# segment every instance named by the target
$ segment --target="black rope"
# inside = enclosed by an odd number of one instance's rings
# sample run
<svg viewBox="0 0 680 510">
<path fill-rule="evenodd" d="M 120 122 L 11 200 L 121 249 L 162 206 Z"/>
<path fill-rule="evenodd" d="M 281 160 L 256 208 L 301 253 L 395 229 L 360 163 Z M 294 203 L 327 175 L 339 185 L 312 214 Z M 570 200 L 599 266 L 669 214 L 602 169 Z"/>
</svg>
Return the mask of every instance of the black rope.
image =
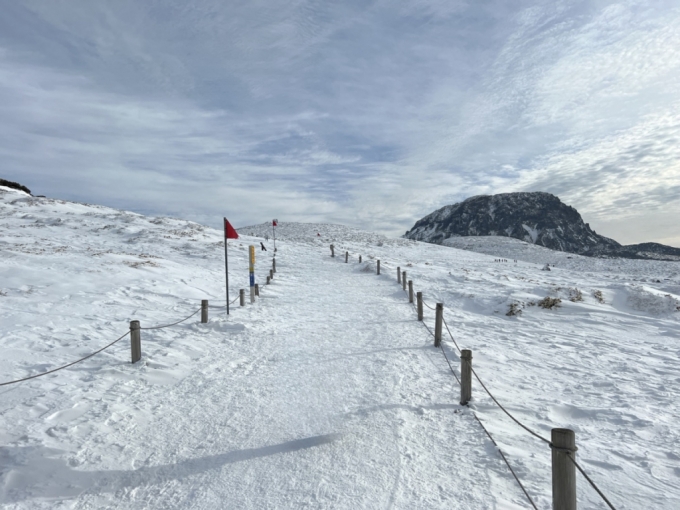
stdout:
<svg viewBox="0 0 680 510">
<path fill-rule="evenodd" d="M 535 504 L 513 469 L 509 463 L 506 457 L 498 445 L 489 432 L 473 410 L 472 414 L 496 448 L 520 487 L 526 496 L 532 506 L 536 510 L 538 510 Z"/>
<path fill-rule="evenodd" d="M 612 510 L 616 510 L 612 504 L 604 495 L 596 485 L 590 478 L 576 461 L 571 454 L 567 456 L 577 468 L 590 484 L 605 502 Z"/>
<path fill-rule="evenodd" d="M 170 324 L 156 326 L 150 327 L 138 328 L 141 330 L 150 330 L 161 329 L 177 325 L 189 319 L 194 316 L 199 312 L 201 311 L 201 307 L 198 310 L 193 313 L 189 316 L 174 323 Z"/>
<path fill-rule="evenodd" d="M 21 382 L 39 377 L 50 374 L 69 367 L 73 365 L 83 361 L 97 354 L 110 347 L 128 335 L 128 331 L 122 335 L 122 336 L 100 349 L 78 360 L 52 370 L 31 376 L 16 380 L 2 383 L 0 383 L 0 386 L 4 386 L 13 384 Z"/>
<path fill-rule="evenodd" d="M 462 352 L 454 338 L 448 326 L 442 312 L 442 320 L 451 338 L 451 339 L 456 347 L 457 351 L 458 349 L 459 354 L 462 353 Z"/>
<path fill-rule="evenodd" d="M 440 345 L 440 349 L 441 349 L 444 356 L 451 371 L 459 384 L 460 385 L 462 385 L 460 380 L 456 373 L 455 372 L 441 344 Z"/>
<path fill-rule="evenodd" d="M 500 409 L 507 415 L 517 424 L 528 432 L 532 435 L 544 442 L 550 445 L 550 441 L 532 430 L 522 423 L 517 419 L 501 405 L 498 401 L 491 393 L 481 380 L 474 369 L 472 367 L 470 362 L 467 359 L 466 361 L 475 377 L 482 386 L 487 393 Z"/>
<path fill-rule="evenodd" d="M 550 441 L 532 430 L 515 418 L 510 412 L 506 410 L 494 396 L 482 381 L 468 360 L 466 360 L 471 370 L 475 377 L 486 392 L 498 407 L 507 415 L 517 424 L 531 434 L 541 440 L 550 445 Z M 445 320 L 443 320 L 446 326 L 448 332 L 457 349 L 461 352 L 459 347 L 450 331 L 447 324 Z"/>
</svg>

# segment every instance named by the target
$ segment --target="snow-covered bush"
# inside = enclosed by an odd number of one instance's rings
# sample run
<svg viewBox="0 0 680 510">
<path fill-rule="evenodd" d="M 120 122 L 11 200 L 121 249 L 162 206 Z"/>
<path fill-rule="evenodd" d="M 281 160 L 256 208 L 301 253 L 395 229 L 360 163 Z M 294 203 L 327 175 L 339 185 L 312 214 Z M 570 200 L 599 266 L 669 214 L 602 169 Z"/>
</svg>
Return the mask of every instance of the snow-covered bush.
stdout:
<svg viewBox="0 0 680 510">
<path fill-rule="evenodd" d="M 568 292 L 569 292 L 569 295 L 568 299 L 573 302 L 578 302 L 583 301 L 583 299 L 582 292 L 577 288 L 570 288 Z"/>
</svg>

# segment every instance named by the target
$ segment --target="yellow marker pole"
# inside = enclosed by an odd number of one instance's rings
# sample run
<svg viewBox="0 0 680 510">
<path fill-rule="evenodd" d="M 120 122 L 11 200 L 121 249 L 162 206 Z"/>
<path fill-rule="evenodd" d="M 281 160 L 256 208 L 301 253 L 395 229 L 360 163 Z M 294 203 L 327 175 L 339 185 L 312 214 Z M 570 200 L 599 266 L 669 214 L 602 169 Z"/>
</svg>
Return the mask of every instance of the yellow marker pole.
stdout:
<svg viewBox="0 0 680 510">
<path fill-rule="evenodd" d="M 255 300 L 255 278 L 254 274 L 255 262 L 255 246 L 250 244 L 249 249 L 249 268 L 250 290 L 250 299 L 251 305 Z"/>
</svg>

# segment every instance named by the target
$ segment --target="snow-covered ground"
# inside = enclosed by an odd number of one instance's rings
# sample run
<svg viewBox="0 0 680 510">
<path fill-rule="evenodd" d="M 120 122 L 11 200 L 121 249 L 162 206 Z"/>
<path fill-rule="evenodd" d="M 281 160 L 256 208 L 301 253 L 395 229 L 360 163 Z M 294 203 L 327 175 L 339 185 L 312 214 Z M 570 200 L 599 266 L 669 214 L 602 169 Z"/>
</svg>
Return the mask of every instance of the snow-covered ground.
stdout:
<svg viewBox="0 0 680 510">
<path fill-rule="evenodd" d="M 26 382 L 0 387 L 1 504 L 7 508 L 528 508 L 528 502 L 472 414 L 474 410 L 498 443 L 540 509 L 551 508 L 550 449 L 505 417 L 475 381 L 470 408 L 458 406 L 459 388 L 444 359 L 396 282 L 396 266 L 404 268 L 428 304 L 444 303 L 446 320 L 461 347 L 472 349 L 474 367 L 497 398 L 525 424 L 546 438 L 554 426 L 576 430 L 578 460 L 617 508 L 680 508 L 680 341 L 680 262 L 589 259 L 496 238 L 466 240 L 461 249 L 387 238 L 340 225 L 281 223 L 277 229 L 277 273 L 271 286 L 262 285 L 274 251 L 271 238 L 266 253 L 258 251 L 256 272 L 263 291 L 254 306 L 211 309 L 209 324 L 200 324 L 198 315 L 172 328 L 142 331 L 142 361 L 131 365 L 128 337 L 83 363 Z M 123 335 L 134 318 L 144 327 L 174 322 L 198 310 L 201 298 L 224 306 L 223 233 L 191 222 L 143 216 L 102 207 L 37 198 L 0 187 L 0 382 L 31 376 L 82 357 Z M 243 238 L 229 242 L 231 298 L 248 285 L 247 247 L 272 234 L 268 224 L 239 229 Z M 578 474 L 580 508 L 605 508 L 597 495 Z M 535 304 L 547 296 L 562 298 L 561 307 L 546 311 Z M 450 340 L 445 339 L 445 350 L 458 372 L 459 359 Z M 425 310 L 426 325 L 433 326 L 433 311 Z M 381 259 L 382 276 L 375 275 L 375 259 Z M 511 307 L 523 313 L 506 316 Z"/>
</svg>

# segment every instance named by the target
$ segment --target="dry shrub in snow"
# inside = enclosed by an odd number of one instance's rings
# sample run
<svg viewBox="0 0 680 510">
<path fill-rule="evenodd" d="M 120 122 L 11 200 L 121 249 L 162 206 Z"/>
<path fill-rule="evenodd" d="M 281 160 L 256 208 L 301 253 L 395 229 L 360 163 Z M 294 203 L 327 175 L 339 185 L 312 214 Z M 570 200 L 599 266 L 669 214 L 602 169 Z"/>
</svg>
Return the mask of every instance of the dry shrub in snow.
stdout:
<svg viewBox="0 0 680 510">
<path fill-rule="evenodd" d="M 553 298 L 548 296 L 543 299 L 537 303 L 539 307 L 546 309 L 552 309 L 560 306 L 561 300 L 560 298 Z"/>
<path fill-rule="evenodd" d="M 514 302 L 509 305 L 509 309 L 507 313 L 506 312 L 506 316 L 517 316 L 522 314 L 522 304 L 518 302 Z"/>
<path fill-rule="evenodd" d="M 593 296 L 597 299 L 598 302 L 602 304 L 605 302 L 604 299 L 602 292 L 600 290 L 596 290 L 593 292 Z"/>
</svg>

